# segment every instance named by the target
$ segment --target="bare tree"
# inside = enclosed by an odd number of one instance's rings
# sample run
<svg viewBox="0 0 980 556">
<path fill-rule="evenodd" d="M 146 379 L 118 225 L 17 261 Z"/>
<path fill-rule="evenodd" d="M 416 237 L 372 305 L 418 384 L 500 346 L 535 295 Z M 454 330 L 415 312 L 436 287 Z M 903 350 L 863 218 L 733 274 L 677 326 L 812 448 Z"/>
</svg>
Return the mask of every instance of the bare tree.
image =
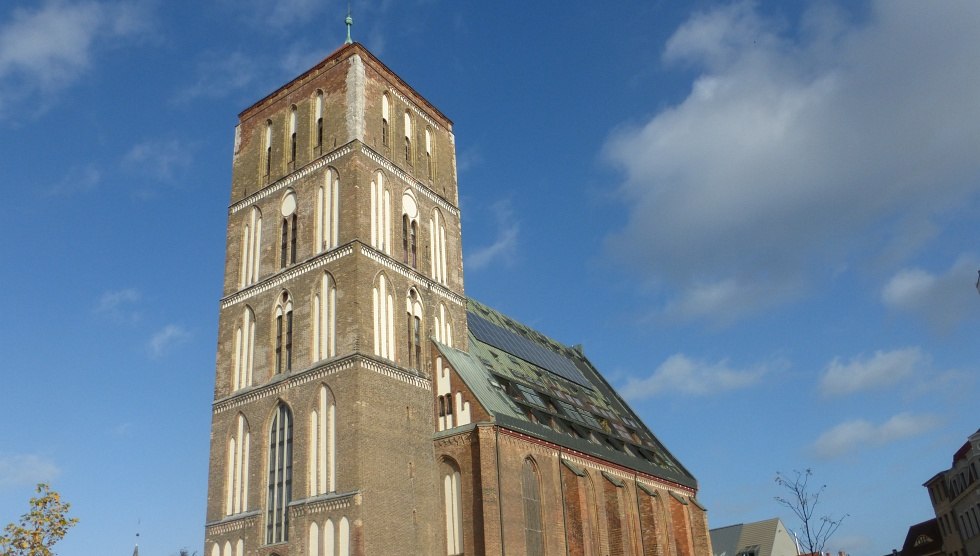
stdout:
<svg viewBox="0 0 980 556">
<path fill-rule="evenodd" d="M 821 554 L 826 544 L 849 514 L 836 517 L 825 515 L 817 517 L 816 510 L 821 496 L 827 485 L 822 485 L 817 488 L 811 487 L 810 482 L 813 472 L 809 467 L 804 471 L 794 470 L 792 477 L 777 471 L 775 483 L 786 490 L 785 496 L 775 496 L 776 502 L 792 511 L 800 522 L 800 530 L 803 536 L 797 540 L 802 544 L 803 554 Z"/>
<path fill-rule="evenodd" d="M 53 556 L 52 546 L 64 537 L 68 530 L 78 522 L 77 518 L 68 517 L 70 504 L 61 502 L 60 495 L 46 484 L 42 483 L 37 485 L 36 491 L 38 496 L 30 499 L 30 511 L 21 517 L 19 524 L 8 524 L 0 538 L 0 553 L 4 556 Z"/>
</svg>

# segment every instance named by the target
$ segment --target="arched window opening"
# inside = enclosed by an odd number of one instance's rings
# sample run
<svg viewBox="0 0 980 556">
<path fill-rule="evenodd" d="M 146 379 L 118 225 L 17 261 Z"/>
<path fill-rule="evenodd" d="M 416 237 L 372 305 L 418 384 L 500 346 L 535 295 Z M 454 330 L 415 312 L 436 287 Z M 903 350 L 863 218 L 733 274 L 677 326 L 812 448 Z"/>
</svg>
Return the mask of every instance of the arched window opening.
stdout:
<svg viewBox="0 0 980 556">
<path fill-rule="evenodd" d="M 271 120 L 267 120 L 266 124 L 265 143 L 265 176 L 268 177 L 271 173 L 272 140 L 273 135 L 272 130 L 273 125 Z"/>
<path fill-rule="evenodd" d="M 418 206 L 414 196 L 410 190 L 406 190 L 402 199 L 402 261 L 413 268 L 417 268 L 418 256 Z"/>
<path fill-rule="evenodd" d="M 451 347 L 453 346 L 452 323 L 447 309 L 444 303 L 440 303 L 437 311 L 435 311 L 433 330 L 437 341 Z"/>
<path fill-rule="evenodd" d="M 323 92 L 318 90 L 316 93 L 314 103 L 314 135 L 315 147 L 320 148 L 323 144 L 324 133 L 323 110 Z"/>
<path fill-rule="evenodd" d="M 325 176 L 323 185 L 317 190 L 316 215 L 316 252 L 322 252 L 337 246 L 338 240 L 339 208 L 339 175 L 335 168 L 328 168 Z"/>
<path fill-rule="evenodd" d="M 386 92 L 382 97 L 382 142 L 384 146 L 389 146 L 389 128 L 390 106 L 389 98 Z"/>
<path fill-rule="evenodd" d="M 454 556 L 463 554 L 463 536 L 461 527 L 462 523 L 461 476 L 457 466 L 453 463 L 446 461 L 443 466 L 444 508 L 446 529 L 447 555 Z"/>
<path fill-rule="evenodd" d="M 430 231 L 430 268 L 433 279 L 442 284 L 447 284 L 447 258 L 446 235 L 445 225 L 440 210 L 434 209 L 429 223 Z"/>
<path fill-rule="evenodd" d="M 297 233 L 297 205 L 296 196 L 293 191 L 289 191 L 283 198 L 281 202 L 281 212 L 282 216 L 281 227 L 280 258 L 280 269 L 284 269 L 287 265 L 296 263 Z"/>
<path fill-rule="evenodd" d="M 289 127 L 290 155 L 290 162 L 296 162 L 297 142 L 297 107 L 293 105 L 290 112 Z"/>
<path fill-rule="evenodd" d="M 276 309 L 276 318 L 275 370 L 277 374 L 290 371 L 292 364 L 292 351 L 293 317 L 292 304 L 288 292 L 284 292 L 281 297 Z"/>
<path fill-rule="evenodd" d="M 537 470 L 533 461 L 529 458 L 524 461 L 522 472 L 522 496 L 524 512 L 526 549 L 525 553 L 529 556 L 542 556 L 544 552 L 544 543 L 541 513 L 541 503 Z"/>
<path fill-rule="evenodd" d="M 332 392 L 325 385 L 321 385 L 315 406 L 311 414 L 311 419 L 308 482 L 310 486 L 309 491 L 310 497 L 336 491 L 336 427 L 335 423 L 336 405 Z"/>
<path fill-rule="evenodd" d="M 324 273 L 318 290 L 313 296 L 313 360 L 316 361 L 336 356 L 336 287 L 333 277 L 328 273 Z"/>
<path fill-rule="evenodd" d="M 412 164 L 411 151 L 412 123 L 411 117 L 409 112 L 407 109 L 404 115 L 404 149 L 405 161 L 410 164 Z"/>
<path fill-rule="evenodd" d="M 408 366 L 421 371 L 423 367 L 422 356 L 422 306 L 417 291 L 412 288 L 406 301 L 407 326 L 408 344 Z"/>
<path fill-rule="evenodd" d="M 252 208 L 242 225 L 242 237 L 240 253 L 240 278 L 239 282 L 241 287 L 253 284 L 257 281 L 259 273 L 259 262 L 260 256 L 262 215 L 260 210 L 256 207 Z"/>
<path fill-rule="evenodd" d="M 236 331 L 233 376 L 233 390 L 238 390 L 252 384 L 253 361 L 255 334 L 255 320 L 253 311 L 247 305 L 243 311 L 241 323 Z"/>
<path fill-rule="evenodd" d="M 430 179 L 434 177 L 433 171 L 432 154 L 432 141 L 431 132 L 428 126 L 425 131 L 425 145 L 426 163 L 427 173 Z"/>
<path fill-rule="evenodd" d="M 395 360 L 394 325 L 394 315 L 393 296 L 390 291 L 387 279 L 382 273 L 378 277 L 373 290 L 374 349 L 374 354 L 391 360 Z"/>
<path fill-rule="evenodd" d="M 239 413 L 237 421 L 237 428 L 229 439 L 228 446 L 228 455 L 226 485 L 226 515 L 232 515 L 247 511 L 248 507 L 247 499 L 248 487 L 248 470 L 250 435 L 247 421 L 243 415 Z"/>
<path fill-rule="evenodd" d="M 292 417 L 289 408 L 281 402 L 276 410 L 270 430 L 269 453 L 269 470 L 267 507 L 266 544 L 284 542 L 288 540 L 288 505 L 291 500 L 292 470 Z"/>
<path fill-rule="evenodd" d="M 384 173 L 377 171 L 371 185 L 371 243 L 374 248 L 386 254 L 390 254 L 391 228 L 391 203 L 390 194 L 385 185 Z"/>
</svg>

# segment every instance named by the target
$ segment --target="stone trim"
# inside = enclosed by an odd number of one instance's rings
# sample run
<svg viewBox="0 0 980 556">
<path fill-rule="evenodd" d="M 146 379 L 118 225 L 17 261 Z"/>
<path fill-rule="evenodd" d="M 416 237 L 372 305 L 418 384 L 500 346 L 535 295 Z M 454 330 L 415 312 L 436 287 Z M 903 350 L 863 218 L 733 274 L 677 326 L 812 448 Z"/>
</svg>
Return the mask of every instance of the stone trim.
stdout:
<svg viewBox="0 0 980 556">
<path fill-rule="evenodd" d="M 353 354 L 338 360 L 331 361 L 286 377 L 275 382 L 256 387 L 243 393 L 237 393 L 213 403 L 212 413 L 216 414 L 243 406 L 263 398 L 279 394 L 295 386 L 317 380 L 329 375 L 358 366 L 401 381 L 426 390 L 432 390 L 431 381 L 424 377 L 414 375 L 396 367 L 368 358 L 360 354 Z"/>
<path fill-rule="evenodd" d="M 297 181 L 324 167 L 340 158 L 353 152 L 353 148 L 348 144 L 330 154 L 321 157 L 309 163 L 303 167 L 268 185 L 229 207 L 229 215 L 233 215 L 244 208 L 252 205 L 259 200 L 287 187 Z"/>
<path fill-rule="evenodd" d="M 605 479 L 618 488 L 623 488 L 627 485 L 623 480 L 616 477 L 602 470 L 601 474 Z"/>
<path fill-rule="evenodd" d="M 671 490 L 669 491 L 668 491 L 671 496 L 675 498 L 678 502 L 684 505 L 688 505 L 688 501 L 682 496 L 678 494 Z"/>
<path fill-rule="evenodd" d="M 701 510 L 706 512 L 707 508 L 703 505 L 694 497 L 688 497 L 688 500 Z"/>
<path fill-rule="evenodd" d="M 290 502 L 288 510 L 293 517 L 344 509 L 361 504 L 361 495 L 360 491 L 355 491 L 348 493 L 333 493 L 294 501 Z"/>
<path fill-rule="evenodd" d="M 584 470 L 580 468 L 574 464 L 563 458 L 561 458 L 560 461 L 563 465 L 573 472 L 576 476 L 583 477 L 587 476 Z"/>
<path fill-rule="evenodd" d="M 254 526 L 255 522 L 260 514 L 262 510 L 255 510 L 248 512 L 227 517 L 218 521 L 206 524 L 206 537 L 222 535 L 233 531 L 243 530 Z"/>
<path fill-rule="evenodd" d="M 418 283 L 427 289 L 435 292 L 446 299 L 462 307 L 466 306 L 466 298 L 454 292 L 447 287 L 432 280 L 427 277 L 403 264 L 397 262 L 388 255 L 381 252 L 365 244 L 360 243 L 361 253 L 371 259 L 383 266 L 405 277 Z"/>
<path fill-rule="evenodd" d="M 411 187 L 418 193 L 424 196 L 444 209 L 449 212 L 458 220 L 460 215 L 460 210 L 435 193 L 421 182 L 417 180 L 407 173 L 396 166 L 389 160 L 366 145 L 360 142 L 359 147 L 362 153 L 382 167 L 391 174 L 399 178 L 402 182 Z"/>
<path fill-rule="evenodd" d="M 316 256 L 312 259 L 305 261 L 286 270 L 273 275 L 266 279 L 226 297 L 220 301 L 220 308 L 224 309 L 230 306 L 243 301 L 281 285 L 290 280 L 309 271 L 323 266 L 353 253 L 352 242 Z"/>
<path fill-rule="evenodd" d="M 647 494 L 652 497 L 659 497 L 657 490 L 647 486 L 639 482 L 636 482 L 636 486 L 641 490 Z"/>
</svg>

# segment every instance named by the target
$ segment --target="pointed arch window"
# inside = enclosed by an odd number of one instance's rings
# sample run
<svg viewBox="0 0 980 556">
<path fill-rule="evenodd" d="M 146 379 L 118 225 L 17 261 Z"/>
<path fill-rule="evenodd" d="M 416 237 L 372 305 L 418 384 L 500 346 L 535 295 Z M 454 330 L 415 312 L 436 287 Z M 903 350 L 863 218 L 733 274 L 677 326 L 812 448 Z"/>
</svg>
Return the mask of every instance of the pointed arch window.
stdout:
<svg viewBox="0 0 980 556">
<path fill-rule="evenodd" d="M 313 299 L 313 360 L 317 361 L 335 356 L 336 352 L 336 287 L 333 277 L 328 273 L 324 273 L 321 279 L 319 290 L 315 292 Z"/>
<path fill-rule="evenodd" d="M 236 330 L 233 375 L 233 390 L 238 390 L 252 384 L 254 346 L 255 336 L 255 321 L 254 312 L 247 305 L 243 311 L 240 325 Z"/>
<path fill-rule="evenodd" d="M 296 262 L 297 238 L 297 202 L 295 192 L 289 191 L 283 198 L 280 206 L 282 217 L 281 225 L 280 252 L 280 270 Z"/>
<path fill-rule="evenodd" d="M 331 167 L 325 173 L 324 181 L 317 192 L 316 215 L 316 228 L 315 232 L 316 242 L 316 251 L 321 252 L 337 247 L 338 241 L 339 215 L 339 176 L 337 170 Z"/>
<path fill-rule="evenodd" d="M 314 99 L 314 146 L 319 149 L 323 146 L 324 132 L 323 107 L 323 91 L 317 90 Z"/>
<path fill-rule="evenodd" d="M 390 134 L 389 126 L 390 114 L 390 101 L 387 93 L 382 94 L 382 142 L 384 146 L 388 146 Z"/>
<path fill-rule="evenodd" d="M 536 466 L 529 457 L 524 462 L 522 470 L 522 496 L 525 524 L 525 554 L 529 556 L 540 556 L 544 554 L 544 543 L 541 513 L 541 502 L 538 476 Z"/>
<path fill-rule="evenodd" d="M 432 141 L 431 130 L 427 127 L 425 131 L 425 144 L 426 164 L 427 174 L 430 179 L 434 177 L 433 170 Z"/>
<path fill-rule="evenodd" d="M 422 356 L 422 305 L 418 294 L 416 290 L 412 287 L 406 300 L 406 305 L 408 344 L 408 366 L 415 369 L 420 370 L 423 368 Z"/>
<path fill-rule="evenodd" d="M 319 391 L 315 407 L 311 413 L 311 417 L 309 461 L 309 496 L 315 496 L 336 491 L 336 427 L 335 422 L 336 406 L 333 394 L 326 385 L 321 385 Z"/>
<path fill-rule="evenodd" d="M 276 308 L 275 323 L 276 336 L 275 351 L 275 366 L 276 374 L 290 371 L 292 366 L 292 354 L 293 319 L 292 302 L 288 293 L 284 291 Z"/>
<path fill-rule="evenodd" d="M 458 467 L 452 462 L 446 461 L 443 465 L 444 508 L 445 516 L 447 547 L 447 555 L 454 556 L 463 554 L 462 513 L 461 486 L 461 477 Z"/>
<path fill-rule="evenodd" d="M 391 230 L 391 204 L 390 193 L 385 184 L 385 176 L 379 169 L 376 173 L 371 183 L 371 245 L 376 249 L 386 254 L 390 254 Z"/>
<path fill-rule="evenodd" d="M 414 197 L 410 191 L 406 191 L 403 196 L 402 201 L 402 261 L 413 268 L 418 268 L 418 208 Z"/>
<path fill-rule="evenodd" d="M 272 142 L 273 136 L 272 130 L 273 124 L 271 120 L 267 120 L 265 132 L 265 170 L 264 174 L 267 178 L 271 173 Z"/>
<path fill-rule="evenodd" d="M 238 414 L 237 427 L 228 442 L 228 459 L 226 467 L 227 472 L 226 481 L 226 498 L 225 511 L 226 515 L 234 515 L 248 510 L 247 496 L 248 492 L 248 471 L 250 436 L 248 423 L 243 414 Z"/>
<path fill-rule="evenodd" d="M 269 445 L 269 468 L 266 522 L 266 544 L 284 542 L 288 540 L 288 505 L 291 500 L 292 472 L 292 416 L 290 410 L 284 403 L 280 403 L 275 412 L 270 430 Z"/>
<path fill-rule="evenodd" d="M 290 146 L 289 157 L 289 162 L 296 162 L 297 146 L 297 108 L 294 104 L 290 109 L 289 126 L 289 142 Z"/>
<path fill-rule="evenodd" d="M 384 275 L 380 273 L 373 289 L 374 350 L 374 354 L 391 360 L 395 360 L 393 297 L 387 280 Z"/>
<path fill-rule="evenodd" d="M 404 149 L 405 161 L 410 164 L 412 164 L 412 141 L 413 127 L 410 113 L 407 109 L 404 115 Z"/>
<path fill-rule="evenodd" d="M 447 308 L 444 303 L 440 303 L 437 311 L 435 311 L 434 322 L 433 328 L 436 341 L 437 341 L 453 348 L 453 343 L 452 322 Z"/>
<path fill-rule="evenodd" d="M 432 278 L 436 281 L 445 285 L 447 282 L 447 258 L 446 231 L 443 217 L 438 209 L 434 209 L 429 223 L 430 235 L 430 266 Z"/>
<path fill-rule="evenodd" d="M 240 288 L 257 282 L 259 272 L 259 267 L 261 239 L 262 215 L 258 207 L 252 207 L 245 219 L 242 228 L 242 236 L 240 254 Z"/>
</svg>

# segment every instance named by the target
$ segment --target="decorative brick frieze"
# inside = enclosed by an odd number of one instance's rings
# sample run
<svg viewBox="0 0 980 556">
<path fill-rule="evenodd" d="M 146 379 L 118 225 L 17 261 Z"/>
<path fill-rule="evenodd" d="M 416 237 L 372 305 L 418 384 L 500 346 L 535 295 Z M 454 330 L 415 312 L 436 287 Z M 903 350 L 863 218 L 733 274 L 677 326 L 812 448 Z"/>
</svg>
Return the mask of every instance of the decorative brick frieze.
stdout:
<svg viewBox="0 0 980 556">
<path fill-rule="evenodd" d="M 313 161 L 301 168 L 274 182 L 232 205 L 229 209 L 230 216 L 268 196 L 287 187 L 297 181 L 325 167 L 336 160 L 353 152 L 353 148 L 348 144 L 332 152 Z"/>
<path fill-rule="evenodd" d="M 206 535 L 207 537 L 224 535 L 234 531 L 244 530 L 254 526 L 259 515 L 260 511 L 253 511 L 251 512 L 230 516 L 220 521 L 212 523 L 206 525 Z"/>
<path fill-rule="evenodd" d="M 221 310 L 246 300 L 269 290 L 280 286 L 292 279 L 309 271 L 323 266 L 353 253 L 352 243 L 348 243 L 337 248 L 319 255 L 307 261 L 294 266 L 285 271 L 273 275 L 266 279 L 222 299 L 220 303 Z"/>
</svg>

